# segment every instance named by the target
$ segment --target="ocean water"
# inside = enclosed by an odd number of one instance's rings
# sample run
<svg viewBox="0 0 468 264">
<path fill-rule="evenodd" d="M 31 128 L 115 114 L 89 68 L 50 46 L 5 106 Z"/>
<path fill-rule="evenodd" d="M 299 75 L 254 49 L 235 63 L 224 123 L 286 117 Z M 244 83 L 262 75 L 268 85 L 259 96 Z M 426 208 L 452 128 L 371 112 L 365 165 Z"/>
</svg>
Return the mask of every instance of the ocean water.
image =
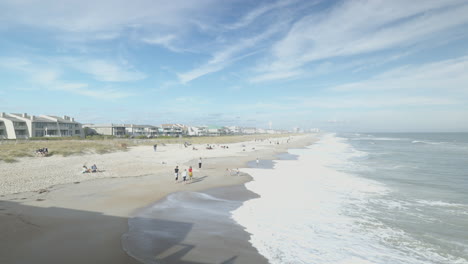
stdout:
<svg viewBox="0 0 468 264">
<path fill-rule="evenodd" d="M 246 184 L 246 188 L 256 193 L 261 197 L 246 201 L 231 213 L 231 217 L 251 234 L 250 243 L 272 263 L 327 263 L 352 264 L 387 263 L 391 264 L 424 263 L 456 264 L 468 263 L 468 134 L 445 133 L 435 134 L 401 134 L 323 134 L 318 143 L 303 149 L 289 150 L 295 159 L 274 161 L 272 168 L 249 168 L 241 170 L 253 176 L 255 180 Z"/>
</svg>

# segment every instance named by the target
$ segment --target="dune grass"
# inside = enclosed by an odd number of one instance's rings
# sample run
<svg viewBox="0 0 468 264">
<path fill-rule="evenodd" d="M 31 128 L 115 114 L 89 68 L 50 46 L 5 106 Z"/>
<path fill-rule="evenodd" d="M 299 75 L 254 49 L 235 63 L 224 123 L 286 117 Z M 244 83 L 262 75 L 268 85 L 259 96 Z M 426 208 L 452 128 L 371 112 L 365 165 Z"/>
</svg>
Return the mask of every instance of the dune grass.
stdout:
<svg viewBox="0 0 468 264">
<path fill-rule="evenodd" d="M 71 140 L 44 141 L 40 140 L 29 140 L 27 141 L 11 141 L 3 142 L 0 146 L 0 160 L 7 162 L 15 162 L 18 158 L 27 157 L 32 157 L 36 156 L 36 150 L 44 147 L 48 148 L 49 154 L 48 156 L 58 155 L 63 156 L 77 155 L 89 153 L 98 153 L 100 154 L 118 151 L 125 151 L 127 146 L 131 143 L 127 142 L 123 143 L 119 140 L 99 141 Z"/>
<path fill-rule="evenodd" d="M 88 140 L 84 139 L 78 140 L 29 140 L 7 141 L 0 141 L 0 161 L 10 163 L 18 161 L 19 158 L 26 157 L 34 157 L 37 149 L 46 147 L 49 151 L 49 156 L 59 155 L 59 156 L 82 155 L 88 153 L 95 153 L 102 154 L 120 151 L 126 151 L 128 147 L 143 145 L 166 144 L 182 144 L 185 142 L 192 144 L 224 144 L 241 142 L 262 139 L 285 137 L 292 136 L 289 134 L 276 134 L 272 135 L 266 134 L 258 134 L 254 135 L 219 136 L 215 137 L 193 137 L 171 138 L 141 139 L 116 139 Z"/>
</svg>

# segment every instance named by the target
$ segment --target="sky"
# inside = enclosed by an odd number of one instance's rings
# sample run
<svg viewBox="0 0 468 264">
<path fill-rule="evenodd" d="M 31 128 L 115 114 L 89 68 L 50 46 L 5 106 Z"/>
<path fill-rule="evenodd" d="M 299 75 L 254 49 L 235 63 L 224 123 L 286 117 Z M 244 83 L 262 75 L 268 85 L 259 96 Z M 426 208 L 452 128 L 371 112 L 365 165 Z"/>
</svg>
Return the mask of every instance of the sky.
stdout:
<svg viewBox="0 0 468 264">
<path fill-rule="evenodd" d="M 169 1 L 157 0 L 1 0 L 0 8 L 0 112 L 73 116 L 80 123 L 128 123 L 157 125 L 165 123 L 180 123 L 190 125 L 252 126 L 277 129 L 318 128 L 328 131 L 395 132 L 468 131 L 468 0 L 348 0 L 344 1 L 314 0 L 251 1 L 247 0 L 173 0 Z"/>
</svg>

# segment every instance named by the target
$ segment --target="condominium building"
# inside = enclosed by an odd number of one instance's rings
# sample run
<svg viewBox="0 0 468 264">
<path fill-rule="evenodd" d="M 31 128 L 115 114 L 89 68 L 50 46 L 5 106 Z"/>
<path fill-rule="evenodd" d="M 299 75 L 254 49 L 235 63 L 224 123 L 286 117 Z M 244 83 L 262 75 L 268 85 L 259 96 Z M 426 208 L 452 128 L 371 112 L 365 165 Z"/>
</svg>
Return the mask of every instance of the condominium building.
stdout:
<svg viewBox="0 0 468 264">
<path fill-rule="evenodd" d="M 122 124 L 114 124 L 111 123 L 107 124 L 84 124 L 83 127 L 86 131 L 86 135 L 102 135 L 121 136 L 125 136 L 126 134 L 126 127 Z"/>
<path fill-rule="evenodd" d="M 126 132 L 127 135 L 136 136 L 157 137 L 159 134 L 159 128 L 155 126 L 149 125 L 142 125 L 128 124 L 124 124 Z"/>
<path fill-rule="evenodd" d="M 60 117 L 56 116 L 45 115 L 35 116 L 24 113 L 20 114 L 9 113 L 11 114 L 1 112 L 0 115 L 0 139 L 25 139 L 33 137 L 60 137 L 79 136 L 83 136 L 82 125 L 74 120 L 75 119 L 67 116 Z"/>
<path fill-rule="evenodd" d="M 121 124 L 114 124 L 110 123 L 108 124 L 87 124 L 83 125 L 86 131 L 86 135 L 107 135 L 120 137 L 125 136 L 138 136 L 157 137 L 160 133 L 159 127 L 150 125 Z"/>
<path fill-rule="evenodd" d="M 180 136 L 186 134 L 188 129 L 185 125 L 179 124 L 163 124 L 161 125 L 162 129 L 162 135 L 165 136 Z"/>
</svg>

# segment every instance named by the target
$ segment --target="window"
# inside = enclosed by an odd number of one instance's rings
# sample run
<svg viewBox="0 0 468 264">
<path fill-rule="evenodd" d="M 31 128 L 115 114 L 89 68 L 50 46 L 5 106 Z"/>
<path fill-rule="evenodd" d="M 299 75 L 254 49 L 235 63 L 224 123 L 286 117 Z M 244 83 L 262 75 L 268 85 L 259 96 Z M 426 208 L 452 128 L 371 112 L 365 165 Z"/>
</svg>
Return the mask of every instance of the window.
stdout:
<svg viewBox="0 0 468 264">
<path fill-rule="evenodd" d="M 36 130 L 35 133 L 35 137 L 43 137 L 44 135 L 44 131 L 40 130 Z"/>
<path fill-rule="evenodd" d="M 15 132 L 17 136 L 25 136 L 26 134 L 26 130 L 16 130 Z"/>
<path fill-rule="evenodd" d="M 24 122 L 18 122 L 14 121 L 13 124 L 14 127 L 19 127 L 26 126 L 26 123 Z"/>
<path fill-rule="evenodd" d="M 41 128 L 50 127 L 54 127 L 55 129 L 56 125 L 55 123 L 39 122 L 34 122 L 36 123 L 33 123 L 35 128 Z"/>
</svg>

